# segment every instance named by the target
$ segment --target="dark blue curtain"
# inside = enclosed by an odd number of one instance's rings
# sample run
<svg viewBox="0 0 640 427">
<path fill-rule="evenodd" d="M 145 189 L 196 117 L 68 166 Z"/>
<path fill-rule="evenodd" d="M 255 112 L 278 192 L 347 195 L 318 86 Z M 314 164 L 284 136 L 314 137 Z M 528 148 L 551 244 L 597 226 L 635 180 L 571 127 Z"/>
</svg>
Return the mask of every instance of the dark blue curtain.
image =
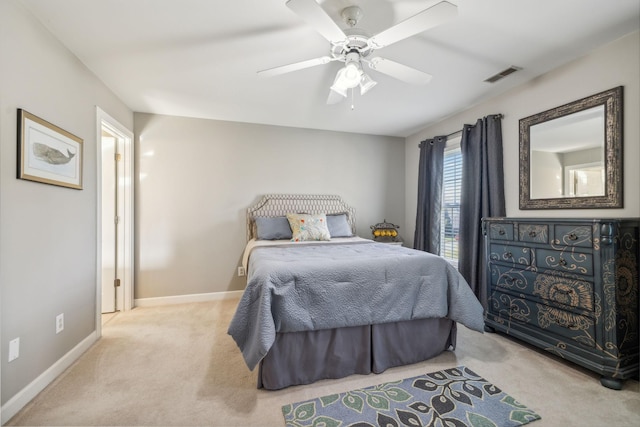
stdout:
<svg viewBox="0 0 640 427">
<path fill-rule="evenodd" d="M 444 150 L 447 140 L 447 136 L 440 136 L 420 142 L 420 148 L 417 211 L 414 239 L 414 248 L 439 255 L 440 243 L 440 220 L 443 178 L 443 164 Z"/>
<path fill-rule="evenodd" d="M 486 263 L 481 221 L 483 217 L 492 217 L 505 216 L 504 183 L 502 147 L 501 121 L 502 115 L 491 115 L 478 120 L 475 125 L 464 125 L 461 143 L 461 149 L 463 162 L 462 172 L 459 241 L 459 270 L 485 307 L 487 299 L 486 274 Z"/>
</svg>

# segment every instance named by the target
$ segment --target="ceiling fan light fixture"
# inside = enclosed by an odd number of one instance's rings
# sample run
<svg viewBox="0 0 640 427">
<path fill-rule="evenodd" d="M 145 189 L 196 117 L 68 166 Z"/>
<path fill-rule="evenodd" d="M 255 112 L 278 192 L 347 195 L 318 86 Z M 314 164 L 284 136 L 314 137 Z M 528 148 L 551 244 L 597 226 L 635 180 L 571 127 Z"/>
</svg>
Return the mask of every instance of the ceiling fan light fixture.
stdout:
<svg viewBox="0 0 640 427">
<path fill-rule="evenodd" d="M 336 75 L 333 85 L 329 88 L 333 91 L 339 94 L 344 97 L 347 97 L 347 90 L 348 88 L 344 86 L 343 82 L 344 80 L 344 75 L 345 69 L 341 68 Z"/>
<path fill-rule="evenodd" d="M 334 85 L 330 87 L 331 90 L 335 92 L 344 97 L 347 97 L 347 89 L 345 88 L 343 88 L 334 84 Z"/>
<path fill-rule="evenodd" d="M 343 69 L 341 83 L 343 87 L 352 88 L 356 87 L 360 83 L 363 73 L 362 69 L 358 62 L 349 62 Z"/>
<path fill-rule="evenodd" d="M 360 85 L 364 74 L 360 64 L 358 61 L 348 61 L 346 65 L 338 71 L 331 89 L 345 97 L 347 96 L 347 90 L 352 89 Z"/>
<path fill-rule="evenodd" d="M 363 73 L 360 82 L 360 92 L 362 96 L 366 93 L 378 83 L 371 78 L 371 77 L 366 74 Z"/>
</svg>

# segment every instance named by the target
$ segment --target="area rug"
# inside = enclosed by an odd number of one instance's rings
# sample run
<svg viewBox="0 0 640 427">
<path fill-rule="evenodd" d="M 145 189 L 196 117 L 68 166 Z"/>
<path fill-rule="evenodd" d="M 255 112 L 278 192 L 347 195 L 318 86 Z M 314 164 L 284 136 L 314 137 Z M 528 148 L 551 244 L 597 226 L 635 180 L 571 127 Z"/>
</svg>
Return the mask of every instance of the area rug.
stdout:
<svg viewBox="0 0 640 427">
<path fill-rule="evenodd" d="M 497 387 L 464 366 L 461 366 L 424 375 L 365 388 L 286 405 L 282 409 L 287 427 L 320 426 L 328 427 L 407 426 L 461 427 L 465 426 L 482 427 L 500 427 L 519 426 L 540 419 L 540 416 Z"/>
</svg>

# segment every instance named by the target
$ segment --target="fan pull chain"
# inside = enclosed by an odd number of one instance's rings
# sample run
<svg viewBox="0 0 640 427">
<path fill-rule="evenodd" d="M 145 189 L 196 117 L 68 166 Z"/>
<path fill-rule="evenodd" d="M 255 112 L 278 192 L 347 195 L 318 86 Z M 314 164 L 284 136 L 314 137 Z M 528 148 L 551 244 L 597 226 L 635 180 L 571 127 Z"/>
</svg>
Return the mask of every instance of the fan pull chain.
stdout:
<svg viewBox="0 0 640 427">
<path fill-rule="evenodd" d="M 351 110 L 354 110 L 354 90 L 352 87 L 351 92 Z"/>
</svg>

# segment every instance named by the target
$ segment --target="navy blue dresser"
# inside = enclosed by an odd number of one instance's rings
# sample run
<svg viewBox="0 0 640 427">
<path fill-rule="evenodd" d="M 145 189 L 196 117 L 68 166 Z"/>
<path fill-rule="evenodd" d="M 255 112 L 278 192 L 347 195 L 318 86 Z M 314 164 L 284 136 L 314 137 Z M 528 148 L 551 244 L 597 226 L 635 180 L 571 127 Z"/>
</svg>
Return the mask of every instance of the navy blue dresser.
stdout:
<svg viewBox="0 0 640 427">
<path fill-rule="evenodd" d="M 497 331 L 508 334 L 599 373 L 604 386 L 620 390 L 625 379 L 636 376 L 639 368 L 638 263 L 639 219 L 571 219 L 487 218 L 482 221 L 486 247 L 488 299 L 485 327 L 487 331 Z"/>
</svg>

